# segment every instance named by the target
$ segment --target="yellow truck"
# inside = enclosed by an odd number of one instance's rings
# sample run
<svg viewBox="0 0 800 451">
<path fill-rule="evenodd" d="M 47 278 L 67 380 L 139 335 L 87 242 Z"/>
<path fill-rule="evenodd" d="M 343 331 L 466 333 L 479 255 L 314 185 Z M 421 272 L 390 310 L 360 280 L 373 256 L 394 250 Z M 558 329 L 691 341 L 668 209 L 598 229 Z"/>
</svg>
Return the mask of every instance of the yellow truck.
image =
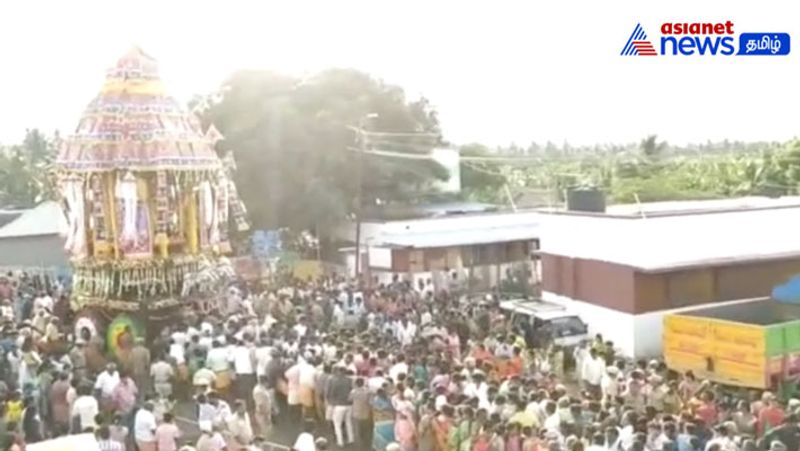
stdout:
<svg viewBox="0 0 800 451">
<path fill-rule="evenodd" d="M 722 384 L 759 389 L 789 389 L 787 383 L 794 384 L 800 375 L 800 305 L 780 303 L 769 298 L 665 315 L 663 333 L 663 352 L 666 364 L 671 369 L 681 372 L 690 370 L 698 377 Z"/>
</svg>

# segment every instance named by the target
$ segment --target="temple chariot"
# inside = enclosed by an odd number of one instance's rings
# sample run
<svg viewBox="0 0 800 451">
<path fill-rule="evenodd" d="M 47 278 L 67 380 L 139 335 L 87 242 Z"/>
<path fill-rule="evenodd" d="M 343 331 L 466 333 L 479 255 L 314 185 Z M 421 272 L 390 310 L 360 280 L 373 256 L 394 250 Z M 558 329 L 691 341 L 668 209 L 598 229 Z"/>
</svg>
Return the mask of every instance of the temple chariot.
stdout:
<svg viewBox="0 0 800 451">
<path fill-rule="evenodd" d="M 233 159 L 219 157 L 215 148 L 221 137 L 213 126 L 203 132 L 199 119 L 166 93 L 155 60 L 138 48 L 132 48 L 109 70 L 99 93 L 86 108 L 72 135 L 61 143 L 56 161 L 57 173 L 69 230 L 65 246 L 73 265 L 72 306 L 74 310 L 100 312 L 108 319 L 123 312 L 140 320 L 166 316 L 184 303 L 188 284 L 205 270 L 218 264 L 231 250 L 231 234 L 247 230 L 246 213 L 231 177 Z"/>
</svg>

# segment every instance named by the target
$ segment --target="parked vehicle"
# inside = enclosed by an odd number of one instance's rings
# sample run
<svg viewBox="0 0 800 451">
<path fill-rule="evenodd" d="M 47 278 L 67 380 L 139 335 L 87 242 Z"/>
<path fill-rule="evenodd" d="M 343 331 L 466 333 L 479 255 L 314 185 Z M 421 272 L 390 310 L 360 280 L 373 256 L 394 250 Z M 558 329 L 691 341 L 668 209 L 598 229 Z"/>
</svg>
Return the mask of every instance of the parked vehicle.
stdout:
<svg viewBox="0 0 800 451">
<path fill-rule="evenodd" d="M 558 304 L 538 300 L 517 299 L 499 302 L 500 308 L 509 314 L 512 327 L 518 330 L 522 330 L 529 345 L 540 346 L 545 340 L 566 348 L 573 347 L 589 339 L 588 327 L 577 314 L 571 312 L 566 308 Z"/>
<path fill-rule="evenodd" d="M 664 319 L 663 352 L 667 366 L 673 370 L 683 372 L 691 370 L 697 377 L 732 386 L 765 389 L 780 389 L 784 394 L 794 390 L 800 375 L 800 305 L 780 303 L 771 299 L 761 299 L 752 301 L 695 310 L 667 315 Z"/>
</svg>

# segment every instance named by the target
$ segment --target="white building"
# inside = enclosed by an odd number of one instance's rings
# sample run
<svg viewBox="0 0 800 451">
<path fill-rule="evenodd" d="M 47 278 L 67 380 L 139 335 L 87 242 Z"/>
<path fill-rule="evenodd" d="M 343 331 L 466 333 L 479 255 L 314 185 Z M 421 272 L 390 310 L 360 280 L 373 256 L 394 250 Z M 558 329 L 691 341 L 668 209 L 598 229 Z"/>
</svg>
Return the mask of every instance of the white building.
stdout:
<svg viewBox="0 0 800 451">
<path fill-rule="evenodd" d="M 454 270 L 460 271 L 463 278 L 472 279 L 476 288 L 487 289 L 496 285 L 511 270 L 529 272 L 529 276 L 535 279 L 538 272 L 532 261 L 532 255 L 538 247 L 539 221 L 540 213 L 533 211 L 521 212 L 481 212 L 402 220 L 362 222 L 361 227 L 361 270 L 382 281 L 389 281 L 395 274 L 416 279 L 432 279 L 439 283 Z M 346 242 L 355 243 L 355 223 L 341 225 L 335 236 Z M 353 253 L 347 257 L 351 274 L 355 271 L 355 258 Z"/>
<path fill-rule="evenodd" d="M 674 202 L 608 207 L 605 214 L 544 210 L 540 228 L 543 298 L 570 306 L 578 311 L 589 324 L 591 333 L 601 333 L 630 356 L 651 356 L 661 354 L 662 317 L 669 312 L 712 306 L 719 303 L 770 296 L 772 287 L 800 272 L 800 234 L 796 225 L 800 219 L 800 198 L 748 198 L 717 201 Z"/>
</svg>

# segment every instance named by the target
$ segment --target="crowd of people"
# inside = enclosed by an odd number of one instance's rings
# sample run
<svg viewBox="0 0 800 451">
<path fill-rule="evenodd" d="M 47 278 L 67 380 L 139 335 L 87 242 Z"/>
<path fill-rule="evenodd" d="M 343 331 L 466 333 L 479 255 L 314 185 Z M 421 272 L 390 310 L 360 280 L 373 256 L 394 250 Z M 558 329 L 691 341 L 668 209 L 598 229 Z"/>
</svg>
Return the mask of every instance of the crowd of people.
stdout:
<svg viewBox="0 0 800 451">
<path fill-rule="evenodd" d="M 690 374 L 676 374 L 657 361 L 630 362 L 616 356 L 613 344 L 598 336 L 572 349 L 558 347 L 548 336 L 513 326 L 493 295 L 476 299 L 461 295 L 457 282 L 436 290 L 429 281 L 415 284 L 399 280 L 365 289 L 334 276 L 312 281 L 287 280 L 260 287 L 235 285 L 215 299 L 208 310 L 189 312 L 146 337 L 129 336 L 129 343 L 109 354 L 100 330 L 72 325 L 66 288 L 30 293 L 19 279 L 10 274 L 0 280 L 3 325 L 0 394 L 3 398 L 0 440 L 4 450 L 22 450 L 26 444 L 71 433 L 94 433 L 102 451 L 175 451 L 186 445 L 200 451 L 263 449 L 280 430 L 300 432 L 289 448 L 299 451 L 320 451 L 328 449 L 426 451 L 711 451 L 800 451 L 799 400 L 782 401 L 769 392 L 749 392 L 739 397 Z"/>
</svg>

